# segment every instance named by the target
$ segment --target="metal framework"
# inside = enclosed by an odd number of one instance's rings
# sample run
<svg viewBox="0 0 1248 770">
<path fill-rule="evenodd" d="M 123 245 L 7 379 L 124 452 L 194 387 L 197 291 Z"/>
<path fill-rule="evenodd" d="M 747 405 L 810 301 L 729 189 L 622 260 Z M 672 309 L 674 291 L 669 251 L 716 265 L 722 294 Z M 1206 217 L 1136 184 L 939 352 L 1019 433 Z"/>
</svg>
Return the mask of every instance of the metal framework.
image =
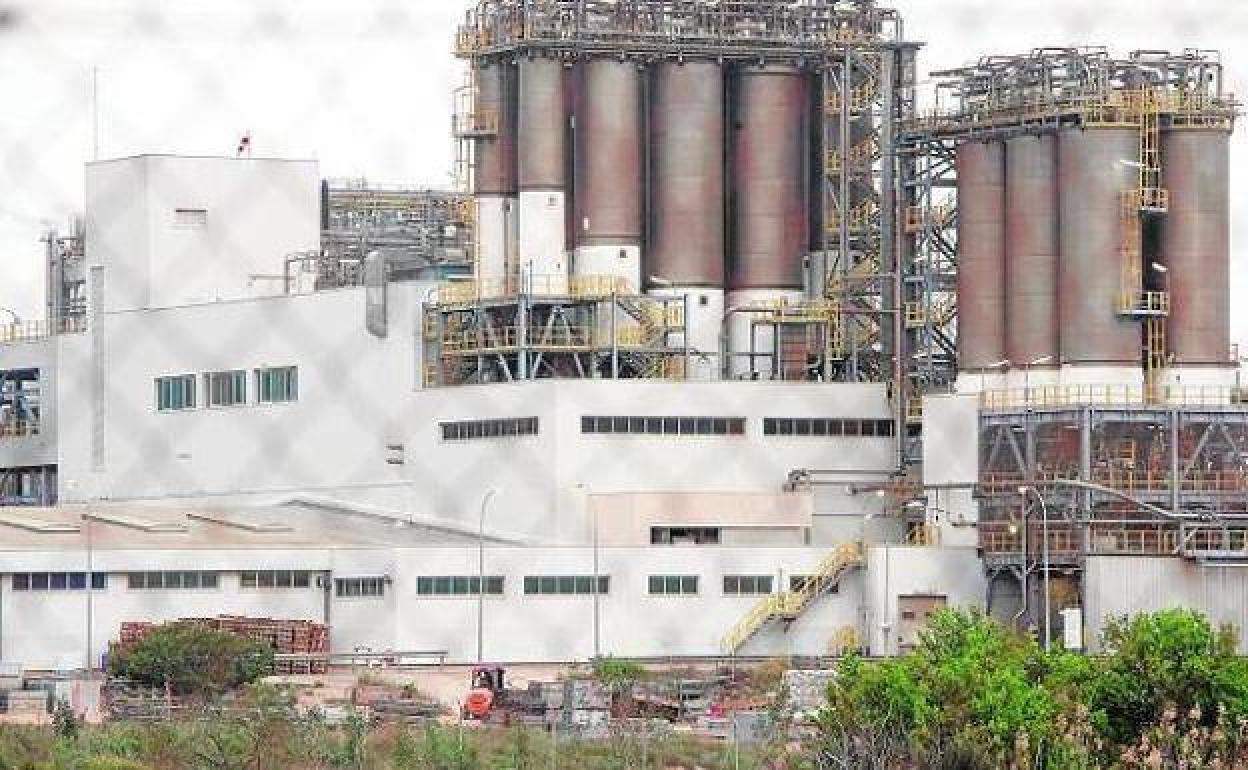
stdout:
<svg viewBox="0 0 1248 770">
<path fill-rule="evenodd" d="M 1232 128 L 1240 105 L 1226 89 L 1219 53 L 1191 48 L 1178 54 L 1162 51 L 1134 51 L 1125 58 L 1113 58 L 1105 47 L 1036 49 L 1026 54 L 988 56 L 969 67 L 933 73 L 938 80 L 936 105 L 903 127 L 900 145 L 914 159 L 913 176 L 905 185 L 912 191 L 913 206 L 907 213 L 907 229 L 916 235 L 907 302 L 919 305 L 906 314 L 913 322 L 912 349 L 922 362 L 917 379 L 935 385 L 952 374 L 955 365 L 957 244 L 954 229 L 957 220 L 956 173 L 952 157 L 957 144 L 972 138 L 998 138 L 1051 131 L 1070 125 L 1135 128 L 1140 132 L 1137 186 L 1122 191 L 1120 235 L 1121 289 L 1116 312 L 1142 323 L 1146 385 L 1150 400 L 1160 390 L 1161 374 L 1167 363 L 1166 321 L 1170 311 L 1170 294 L 1144 274 L 1143 224 L 1169 213 L 1169 194 L 1163 183 L 1160 138 L 1163 128 Z"/>
<path fill-rule="evenodd" d="M 891 383 L 899 428 L 912 416 L 911 384 L 932 381 L 910 371 L 912 357 L 905 352 L 906 324 L 903 282 L 911 237 L 899 226 L 912 203 L 910 193 L 899 185 L 913 161 L 897 152 L 899 127 L 915 119 L 915 55 L 920 45 L 905 41 L 901 15 L 870 0 L 689 0 L 480 0 L 467 15 L 456 39 L 456 54 L 473 64 L 537 53 L 572 61 L 585 57 L 611 57 L 643 63 L 696 59 L 745 64 L 784 63 L 816 74 L 823 119 L 818 150 L 815 229 L 820 235 L 808 279 L 811 308 L 796 315 L 821 316 L 815 322 L 757 318 L 754 325 L 770 325 L 783 348 L 785 339 L 809 341 L 802 368 L 808 378 L 829 381 L 881 381 Z M 476 111 L 472 76 L 456 96 L 457 175 L 464 189 L 471 189 L 473 140 L 496 132 L 498 116 Z M 772 356 L 772 368 L 790 369 L 782 351 Z"/>
<path fill-rule="evenodd" d="M 285 274 L 287 291 L 297 291 L 309 281 L 312 290 L 361 285 L 364 281 L 364 260 L 374 252 L 384 259 L 389 277 L 396 280 L 464 274 L 471 263 L 474 225 L 471 197 L 464 192 L 377 185 L 362 179 L 347 180 L 328 180 L 322 184 L 321 250 L 288 256 Z"/>
<path fill-rule="evenodd" d="M 1200 564 L 1248 563 L 1248 411 L 1231 406 L 1114 407 L 1112 399 L 1104 405 L 984 411 L 980 420 L 980 481 L 978 485 L 980 546 L 990 578 L 1008 573 L 1027 585 L 1026 575 L 1046 572 L 1074 579 L 1080 575 L 1088 555 L 1179 556 Z"/>
<path fill-rule="evenodd" d="M 576 277 L 563 284 L 567 291 L 555 295 L 540 279 L 526 277 L 520 286 L 493 287 L 471 282 L 447 283 L 427 301 L 423 326 L 426 388 L 550 378 L 681 379 L 689 369 L 690 350 L 675 341 L 686 338 L 684 297 L 660 298 L 638 295 L 617 279 Z"/>
</svg>

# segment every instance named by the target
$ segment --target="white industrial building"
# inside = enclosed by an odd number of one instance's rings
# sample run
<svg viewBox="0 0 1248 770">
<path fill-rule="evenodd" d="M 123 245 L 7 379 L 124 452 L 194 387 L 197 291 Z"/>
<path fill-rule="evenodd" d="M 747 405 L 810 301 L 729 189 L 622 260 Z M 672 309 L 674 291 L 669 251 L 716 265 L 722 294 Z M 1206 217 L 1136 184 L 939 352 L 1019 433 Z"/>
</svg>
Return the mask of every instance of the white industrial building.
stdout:
<svg viewBox="0 0 1248 770">
<path fill-rule="evenodd" d="M 542 380 L 444 388 L 423 387 L 421 306 L 438 284 L 417 281 L 387 285 L 385 337 L 366 328 L 367 287 L 288 294 L 279 280 L 283 255 L 315 246 L 318 178 L 314 162 L 248 159 L 137 157 L 89 165 L 86 240 L 89 309 L 84 331 L 12 341 L 0 348 L 4 371 L 38 371 L 38 412 L 0 442 L 0 467 L 46 469 L 56 505 L 0 509 L 0 657 L 38 669 L 80 665 L 89 648 L 97 661 L 123 622 L 227 613 L 330 621 L 333 651 L 446 651 L 452 660 L 476 658 L 478 543 L 485 543 L 484 656 L 501 660 L 572 660 L 598 654 L 720 656 L 724 638 L 765 594 L 779 594 L 813 573 L 836 546 L 873 540 L 890 555 L 889 600 L 877 586 L 874 607 L 857 559 L 797 622 L 769 624 L 744 643 L 741 654 L 828 654 L 874 630 L 877 649 L 897 646 L 888 631 L 897 596 L 937 596 L 955 604 L 981 602 L 984 579 L 973 548 L 905 547 L 905 525 L 885 514 L 883 491 L 894 474 L 896 446 L 885 385 L 752 381 Z M 139 573 L 212 573 L 211 584 L 189 574 L 147 589 Z M 813 472 L 836 483 L 815 487 L 790 483 L 794 472 Z M 277 570 L 273 586 L 240 584 L 241 574 Z M 341 595 L 354 578 L 372 578 L 373 596 Z M 230 207 L 218 206 L 213 194 L 217 180 L 233 188 Z M 838 435 L 810 435 L 809 422 L 831 420 Z M 125 191 L 127 228 L 116 226 L 118 188 Z M 806 423 L 779 436 L 774 419 Z M 437 595 L 420 590 L 422 578 L 437 580 Z M 593 596 L 595 557 L 602 591 Z M 259 245 L 222 252 L 222 243 Z"/>
<path fill-rule="evenodd" d="M 456 45 L 474 72 L 455 125 L 474 194 L 453 220 L 475 226 L 472 274 L 442 262 L 399 268 L 386 246 L 333 252 L 354 236 L 336 226 L 365 210 L 410 215 L 400 195 L 347 191 L 363 210 L 332 209 L 314 161 L 146 156 L 88 163 L 84 231 L 49 241 L 49 322 L 0 327 L 0 657 L 38 669 L 96 666 L 123 623 L 224 613 L 328 622 L 333 653 L 502 661 L 569 661 L 604 655 L 651 657 L 896 654 L 911 645 L 940 606 L 979 607 L 1050 642 L 1094 649 L 1106 616 L 1173 606 L 1199 607 L 1217 622 L 1248 625 L 1248 484 L 1248 413 L 1229 358 L 1229 290 L 1215 279 L 1229 265 L 1226 143 L 1238 106 L 1222 89 L 1221 65 L 1205 52 L 1113 58 L 1100 49 L 1048 49 L 941 76 L 960 101 L 938 120 L 921 121 L 912 100 L 917 46 L 902 39 L 898 15 L 873 3 L 811 2 L 781 16 L 639 2 L 683 33 L 644 54 L 626 45 L 643 19 L 557 16 L 507 0 L 470 14 Z M 1038 107 L 1024 74 L 1043 70 L 1054 89 Z M 1085 157 L 1114 170 L 1100 175 L 1068 159 Z M 1139 97 L 1138 84 L 1161 72 L 1153 97 Z M 1105 76 L 1066 84 L 1071 71 Z"/>
</svg>

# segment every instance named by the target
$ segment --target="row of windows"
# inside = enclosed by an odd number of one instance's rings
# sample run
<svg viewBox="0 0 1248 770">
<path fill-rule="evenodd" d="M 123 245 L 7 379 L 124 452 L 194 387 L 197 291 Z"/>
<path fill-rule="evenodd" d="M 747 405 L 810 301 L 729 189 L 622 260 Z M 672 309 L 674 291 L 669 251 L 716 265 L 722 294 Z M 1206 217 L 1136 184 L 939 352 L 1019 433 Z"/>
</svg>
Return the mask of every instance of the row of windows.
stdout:
<svg viewBox="0 0 1248 770">
<path fill-rule="evenodd" d="M 203 571 L 155 571 L 128 573 L 127 580 L 129 589 L 150 590 L 187 589 L 216 589 L 219 585 L 219 573 Z M 41 573 L 13 573 L 12 591 L 45 591 L 86 590 L 88 573 L 83 572 Z M 524 593 L 528 595 L 591 595 L 595 592 L 593 576 L 525 576 Z M 417 578 L 417 594 L 423 596 L 474 596 L 480 593 L 480 579 L 476 576 L 429 576 Z M 308 588 L 311 584 L 311 571 L 266 570 L 240 572 L 240 588 Z M 695 595 L 699 593 L 699 577 L 695 575 L 658 575 L 647 578 L 649 595 Z M 765 595 L 773 592 L 773 577 L 768 575 L 724 575 L 722 592 L 726 595 Z M 339 597 L 383 597 L 385 590 L 385 578 L 380 577 L 335 578 L 335 594 Z M 504 593 L 504 576 L 485 576 L 485 595 L 500 596 Z M 107 589 L 107 573 L 89 573 L 92 590 Z M 810 577 L 794 575 L 789 580 L 790 590 L 799 591 Z M 598 594 L 609 593 L 610 581 L 608 576 L 598 576 Z"/>
<path fill-rule="evenodd" d="M 688 575 L 678 576 L 650 576 L 648 582 L 648 590 L 650 595 L 694 595 L 698 593 L 699 580 L 698 576 Z"/>
<path fill-rule="evenodd" d="M 356 578 L 343 578 L 335 579 L 335 594 L 339 597 L 384 597 L 385 585 L 385 577 L 358 577 Z"/>
<path fill-rule="evenodd" d="M 581 418 L 581 433 L 586 434 L 634 434 L 680 436 L 741 436 L 745 434 L 746 418 L 724 417 L 636 417 L 614 416 L 610 417 L 586 416 Z M 894 422 L 887 420 L 827 419 L 823 418 L 764 418 L 762 433 L 766 436 L 838 436 L 891 437 L 894 433 Z"/>
<path fill-rule="evenodd" d="M 484 420 L 445 422 L 440 424 L 443 440 L 454 441 L 537 435 L 539 431 L 539 422 L 537 417 L 525 417 Z"/>
<path fill-rule="evenodd" d="M 745 432 L 746 419 L 731 417 L 605 417 L 587 416 L 581 418 L 581 433 L 586 434 L 636 434 L 682 436 L 742 436 Z"/>
<path fill-rule="evenodd" d="M 524 595 L 581 595 L 608 594 L 610 580 L 608 576 L 598 576 L 596 591 L 594 578 L 591 574 L 578 576 L 526 576 L 523 581 Z"/>
<path fill-rule="evenodd" d="M 13 573 L 11 583 L 13 591 L 47 591 L 86 590 L 89 578 L 91 590 L 103 590 L 107 588 L 107 573 L 91 573 L 79 572 L 38 572 L 36 573 Z"/>
<path fill-rule="evenodd" d="M 764 436 L 803 436 L 890 437 L 894 435 L 894 422 L 889 420 L 866 420 L 810 418 L 764 418 Z"/>
<path fill-rule="evenodd" d="M 277 570 L 260 570 L 258 571 L 244 571 L 239 573 L 240 587 L 245 589 L 268 588 L 308 588 L 311 584 L 311 572 L 307 571 Z"/>
<path fill-rule="evenodd" d="M 244 405 L 248 403 L 248 379 L 246 370 L 232 370 L 202 374 L 204 402 L 207 407 L 224 407 Z M 253 375 L 258 404 L 298 401 L 298 371 L 296 366 L 270 367 L 255 369 Z M 155 383 L 156 406 L 159 411 L 175 411 L 195 409 L 199 402 L 197 391 L 197 376 L 192 374 L 157 377 Z"/>
<path fill-rule="evenodd" d="M 481 579 L 477 576 L 438 576 L 434 577 L 417 577 L 417 594 L 423 596 L 451 596 L 476 595 L 480 594 Z M 485 594 L 496 596 L 504 594 L 504 578 L 500 576 L 485 576 Z"/>
<path fill-rule="evenodd" d="M 134 590 L 207 589 L 211 590 L 219 587 L 219 576 L 218 572 L 196 571 L 154 571 L 144 572 L 128 573 L 127 578 L 128 588 Z"/>
</svg>

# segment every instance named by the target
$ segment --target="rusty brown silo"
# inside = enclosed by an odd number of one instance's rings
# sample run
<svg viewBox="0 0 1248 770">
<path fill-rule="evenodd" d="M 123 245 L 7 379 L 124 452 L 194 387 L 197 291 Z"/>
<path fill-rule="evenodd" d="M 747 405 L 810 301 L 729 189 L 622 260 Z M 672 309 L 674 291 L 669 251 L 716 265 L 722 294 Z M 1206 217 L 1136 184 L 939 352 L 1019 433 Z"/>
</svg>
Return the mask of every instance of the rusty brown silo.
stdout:
<svg viewBox="0 0 1248 770">
<path fill-rule="evenodd" d="M 1193 365 L 1228 364 L 1230 346 L 1229 157 L 1229 133 L 1222 130 L 1175 129 L 1165 132 L 1162 142 L 1164 182 L 1170 193 L 1169 211 L 1162 226 L 1160 257 L 1167 270 L 1161 285 L 1168 284 L 1171 300 L 1171 310 L 1167 330 L 1168 347 L 1175 365 Z"/>
<path fill-rule="evenodd" d="M 565 150 L 565 132 L 567 121 L 567 109 L 564 98 L 563 67 L 559 60 L 543 58 L 521 59 L 519 64 L 518 143 L 518 187 L 523 190 L 565 189 L 567 180 Z"/>
<path fill-rule="evenodd" d="M 651 168 L 651 239 L 646 274 L 678 286 L 722 286 L 724 282 L 724 93 L 722 66 L 712 61 L 691 61 L 683 63 L 665 62 L 655 68 L 651 106 L 652 163 Z"/>
<path fill-rule="evenodd" d="M 620 243 L 638 244 L 643 234 L 643 74 L 636 64 L 608 59 L 593 59 L 585 63 L 582 111 L 578 121 L 580 175 L 578 193 L 582 220 L 578 228 L 579 244 L 589 246 Z"/>
<path fill-rule="evenodd" d="M 732 91 L 733 128 L 730 196 L 732 240 L 728 284 L 731 289 L 799 289 L 803 286 L 802 263 L 808 241 L 808 204 L 806 179 L 808 148 L 807 110 L 808 94 L 806 74 L 790 67 L 773 66 L 741 70 L 734 79 Z"/>
<path fill-rule="evenodd" d="M 516 191 L 516 86 L 513 66 L 499 61 L 481 64 L 476 74 L 477 84 L 475 106 L 478 122 L 494 126 L 493 134 L 475 139 L 475 192 L 479 195 L 514 195 Z"/>
<path fill-rule="evenodd" d="M 985 370 L 1005 359 L 1005 324 L 1006 302 L 1005 279 L 1005 147 L 1000 141 L 968 141 L 958 147 L 956 158 L 959 203 L 958 234 L 960 260 L 958 276 L 959 340 L 959 368 L 964 371 Z"/>
<path fill-rule="evenodd" d="M 1013 137 L 1006 142 L 1006 337 L 1005 356 L 1017 367 L 1025 367 L 1036 361 L 1048 360 L 1042 366 L 1057 367 L 1060 361 L 1058 292 L 1059 224 L 1057 137 L 1052 134 Z"/>
<path fill-rule="evenodd" d="M 1123 268 L 1120 254 L 1123 232 L 1122 193 L 1138 186 L 1139 131 L 1128 128 L 1068 128 L 1059 133 L 1060 261 L 1059 275 L 1060 307 L 1060 338 L 1063 362 L 1074 365 L 1137 366 L 1141 364 L 1141 324 L 1120 314 Z"/>
</svg>

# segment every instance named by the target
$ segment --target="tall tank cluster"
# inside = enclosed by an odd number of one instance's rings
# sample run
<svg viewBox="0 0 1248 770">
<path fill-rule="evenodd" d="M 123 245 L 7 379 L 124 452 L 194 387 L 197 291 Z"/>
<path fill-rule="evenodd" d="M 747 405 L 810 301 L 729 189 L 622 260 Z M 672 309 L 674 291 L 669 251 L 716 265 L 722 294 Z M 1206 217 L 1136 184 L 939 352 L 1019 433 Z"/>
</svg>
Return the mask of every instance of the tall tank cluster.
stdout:
<svg viewBox="0 0 1248 770">
<path fill-rule="evenodd" d="M 476 69 L 476 114 L 492 118 L 476 140 L 475 192 L 479 207 L 478 277 L 501 293 L 522 284 L 534 293 L 565 294 L 576 277 L 615 276 L 632 291 L 689 296 L 690 345 L 699 350 L 718 351 L 721 322 L 726 306 L 803 294 L 803 261 L 808 252 L 813 141 L 811 119 L 813 74 L 791 65 L 729 65 L 705 58 L 645 63 L 616 56 L 570 58 L 526 54 L 514 60 L 482 61 Z"/>
<path fill-rule="evenodd" d="M 1117 61 L 1101 49 L 1040 50 L 1023 57 L 993 57 L 972 68 L 941 74 L 960 105 L 936 130 L 957 140 L 959 279 L 959 356 L 963 382 L 972 387 L 1062 385 L 1207 386 L 1233 383 L 1229 322 L 1229 141 L 1237 105 L 1222 91 L 1221 64 L 1208 51 L 1179 54 L 1138 53 Z"/>
</svg>

